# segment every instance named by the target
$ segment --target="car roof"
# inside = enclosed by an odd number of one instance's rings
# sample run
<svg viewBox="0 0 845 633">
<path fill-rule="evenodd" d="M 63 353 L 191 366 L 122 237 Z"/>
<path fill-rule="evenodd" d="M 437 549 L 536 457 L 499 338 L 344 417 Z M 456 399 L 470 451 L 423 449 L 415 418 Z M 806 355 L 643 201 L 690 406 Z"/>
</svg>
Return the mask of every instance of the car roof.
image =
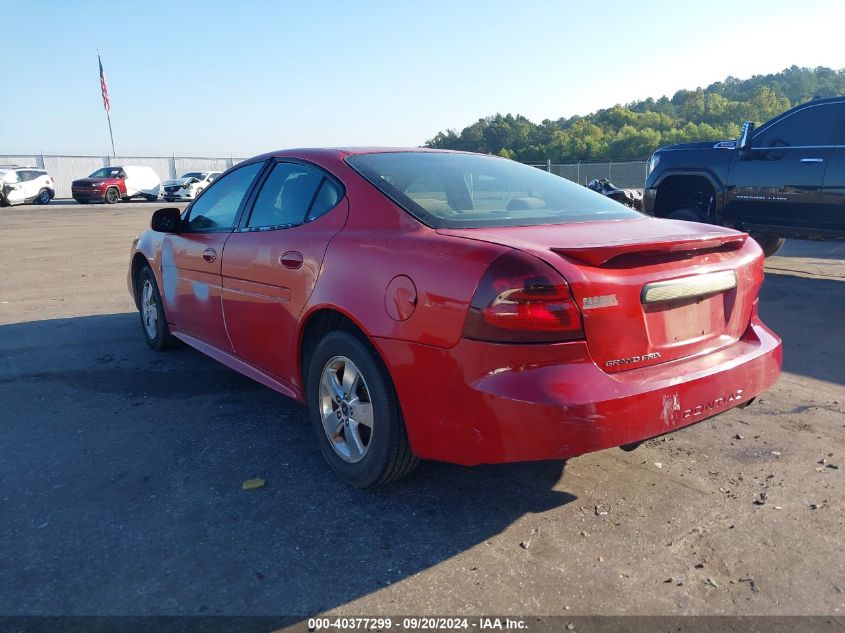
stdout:
<svg viewBox="0 0 845 633">
<path fill-rule="evenodd" d="M 332 159 L 341 160 L 348 156 L 382 153 L 406 153 L 410 152 L 421 153 L 474 154 L 460 151 L 414 147 L 364 146 L 354 147 L 296 148 L 273 151 L 246 159 L 244 163 L 275 158 L 287 157 L 307 159 Z"/>
</svg>

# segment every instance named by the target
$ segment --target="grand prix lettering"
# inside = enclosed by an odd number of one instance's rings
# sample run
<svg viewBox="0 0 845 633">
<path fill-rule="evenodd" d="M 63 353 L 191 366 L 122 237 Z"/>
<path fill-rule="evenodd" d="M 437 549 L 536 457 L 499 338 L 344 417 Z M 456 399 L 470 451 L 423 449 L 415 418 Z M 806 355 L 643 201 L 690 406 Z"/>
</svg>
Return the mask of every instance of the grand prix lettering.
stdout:
<svg viewBox="0 0 845 633">
<path fill-rule="evenodd" d="M 609 367 L 638 363 L 661 358 L 661 356 L 659 352 L 650 353 L 621 359 L 610 360 L 605 363 L 605 367 Z"/>
</svg>

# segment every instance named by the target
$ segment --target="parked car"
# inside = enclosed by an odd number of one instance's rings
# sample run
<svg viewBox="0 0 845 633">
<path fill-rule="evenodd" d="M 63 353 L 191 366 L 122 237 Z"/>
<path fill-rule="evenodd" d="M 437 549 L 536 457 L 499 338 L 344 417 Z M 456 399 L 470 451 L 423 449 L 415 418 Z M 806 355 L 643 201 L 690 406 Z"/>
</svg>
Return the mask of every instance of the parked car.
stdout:
<svg viewBox="0 0 845 633">
<path fill-rule="evenodd" d="M 736 141 L 704 142 L 670 146 L 659 149 L 650 159 L 644 194 L 644 210 L 652 215 L 710 223 L 749 231 L 761 245 L 767 256 L 776 253 L 787 237 L 816 239 L 823 238 L 845 238 L 845 96 L 811 101 L 793 108 L 756 129 L 751 121 L 744 124 L 741 137 Z"/>
<path fill-rule="evenodd" d="M 142 334 L 150 348 L 164 350 L 180 340 L 284 395 L 306 402 L 323 457 L 342 480 L 360 488 L 399 479 L 422 458 L 468 464 L 567 458 L 612 446 L 628 447 L 749 402 L 775 382 L 781 366 L 781 341 L 757 316 L 758 293 L 764 273 L 761 248 L 743 232 L 690 222 L 654 219 L 550 173 L 497 157 L 441 150 L 289 150 L 255 157 L 227 171 L 183 211 L 168 207 L 153 213 L 151 227 L 134 240 L 127 282 L 140 314 Z"/>
<path fill-rule="evenodd" d="M 54 180 L 46 171 L 35 167 L 10 166 L 0 166 L 0 206 L 9 206 L 29 203 L 36 204 L 47 204 L 54 198 L 56 193 Z"/>
<path fill-rule="evenodd" d="M 223 172 L 213 171 L 211 172 L 191 172 L 184 174 L 181 178 L 168 180 L 164 181 L 162 188 L 162 196 L 167 202 L 178 201 L 191 200 L 197 196 Z"/>
<path fill-rule="evenodd" d="M 120 200 L 127 201 L 133 198 L 142 197 L 148 201 L 154 201 L 159 197 L 161 186 L 160 178 L 153 169 L 147 166 L 135 166 L 127 165 L 100 168 L 88 177 L 73 181 L 72 186 L 72 196 L 78 203 L 88 203 L 94 201 L 100 201 L 110 204 L 116 203 Z"/>
</svg>

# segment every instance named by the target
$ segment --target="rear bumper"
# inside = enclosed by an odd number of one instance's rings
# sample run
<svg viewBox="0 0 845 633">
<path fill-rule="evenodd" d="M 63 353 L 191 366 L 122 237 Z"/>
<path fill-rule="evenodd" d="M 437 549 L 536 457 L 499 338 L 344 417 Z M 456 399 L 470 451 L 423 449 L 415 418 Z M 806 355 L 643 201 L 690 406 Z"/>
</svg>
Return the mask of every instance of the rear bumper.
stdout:
<svg viewBox="0 0 845 633">
<path fill-rule="evenodd" d="M 775 383 L 780 371 L 782 355 L 781 340 L 755 317 L 742 339 L 717 352 L 608 375 L 592 362 L 584 341 L 551 345 L 500 345 L 464 340 L 450 350 L 379 338 L 376 343 L 387 361 L 400 399 L 413 451 L 420 457 L 468 465 L 563 458 L 644 440 L 687 426 L 749 401 Z"/>
</svg>

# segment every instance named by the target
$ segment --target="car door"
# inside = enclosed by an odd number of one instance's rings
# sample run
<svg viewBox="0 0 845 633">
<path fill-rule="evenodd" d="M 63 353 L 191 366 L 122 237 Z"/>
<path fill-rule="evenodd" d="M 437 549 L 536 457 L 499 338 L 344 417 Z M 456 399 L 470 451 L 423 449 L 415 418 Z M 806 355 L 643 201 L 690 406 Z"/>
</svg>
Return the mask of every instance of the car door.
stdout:
<svg viewBox="0 0 845 633">
<path fill-rule="evenodd" d="M 827 163 L 832 155 L 831 138 L 835 113 L 826 104 L 809 105 L 760 128 L 752 140 L 752 150 L 737 151 L 731 165 L 725 201 L 725 218 L 744 226 L 772 226 L 791 227 L 812 226 L 822 212 L 821 190 Z"/>
<path fill-rule="evenodd" d="M 311 165 L 297 162 L 281 161 L 275 163 L 255 196 L 249 214 L 245 213 L 239 229 L 234 232 L 225 245 L 222 264 L 223 306 L 226 323 L 235 354 L 252 365 L 278 378 L 292 382 L 297 374 L 297 357 L 294 341 L 296 323 L 314 288 L 329 241 L 345 224 L 348 207 L 341 184 L 330 175 Z"/>
<path fill-rule="evenodd" d="M 23 198 L 25 202 L 27 202 L 35 199 L 38 194 L 37 172 L 33 170 L 23 170 L 19 172 L 19 176 L 23 193 Z"/>
<path fill-rule="evenodd" d="M 831 138 L 832 145 L 823 183 L 821 195 L 821 214 L 817 226 L 824 231 L 828 231 L 845 234 L 845 101 L 829 105 L 836 114 L 836 123 Z"/>
<path fill-rule="evenodd" d="M 221 292 L 221 257 L 226 241 L 236 226 L 245 201 L 258 175 L 265 166 L 265 162 L 256 162 L 237 168 L 218 180 L 202 197 L 186 208 L 179 232 L 165 235 L 162 246 L 162 294 L 168 321 L 176 328 L 224 351 L 231 352 L 232 347 L 227 334 L 223 318 Z"/>
</svg>

